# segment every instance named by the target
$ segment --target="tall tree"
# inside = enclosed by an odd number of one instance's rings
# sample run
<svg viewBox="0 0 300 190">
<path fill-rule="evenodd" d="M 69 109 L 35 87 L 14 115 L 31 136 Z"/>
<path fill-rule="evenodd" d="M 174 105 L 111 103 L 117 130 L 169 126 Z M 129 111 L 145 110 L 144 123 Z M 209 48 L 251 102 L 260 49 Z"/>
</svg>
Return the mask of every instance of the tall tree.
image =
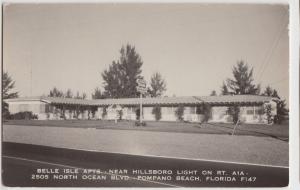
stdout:
<svg viewBox="0 0 300 190">
<path fill-rule="evenodd" d="M 51 90 L 50 91 L 50 92 L 48 96 L 51 97 L 64 97 L 64 95 L 63 91 L 60 90 L 55 87 Z"/>
<path fill-rule="evenodd" d="M 157 73 L 154 73 L 151 77 L 150 87 L 148 91 L 151 97 L 161 97 L 164 93 L 166 90 L 166 83 L 164 79 L 162 77 L 160 73 L 156 72 Z"/>
<path fill-rule="evenodd" d="M 4 99 L 17 98 L 18 96 L 18 92 L 12 92 L 15 86 L 15 80 L 14 82 L 10 75 L 9 77 L 9 75 L 8 72 L 4 72 L 2 76 L 2 116 L 3 118 L 7 118 L 9 116 L 8 105 L 7 103 L 3 101 Z"/>
<path fill-rule="evenodd" d="M 228 88 L 232 93 L 237 95 L 240 94 L 259 94 L 260 92 L 260 85 L 256 85 L 252 83 L 254 82 L 253 75 L 253 68 L 249 68 L 248 64 L 247 64 L 243 61 L 238 61 L 236 66 L 233 67 L 232 71 L 233 75 L 233 79 L 228 78 L 226 82 L 228 83 L 226 84 Z"/>
<path fill-rule="evenodd" d="M 140 56 L 136 51 L 134 46 L 128 44 L 122 47 L 120 51 L 120 57 L 118 61 L 113 61 L 109 68 L 102 73 L 102 77 L 104 81 L 104 90 L 105 90 L 104 94 L 108 97 L 114 98 L 133 97 L 137 97 L 138 94 L 137 89 L 137 79 L 142 79 L 141 72 L 142 72 L 141 68 L 143 63 Z"/>
<path fill-rule="evenodd" d="M 104 93 L 103 95 L 101 91 L 98 87 L 94 89 L 94 93 L 92 93 L 92 99 L 104 99 L 105 98 Z"/>
</svg>

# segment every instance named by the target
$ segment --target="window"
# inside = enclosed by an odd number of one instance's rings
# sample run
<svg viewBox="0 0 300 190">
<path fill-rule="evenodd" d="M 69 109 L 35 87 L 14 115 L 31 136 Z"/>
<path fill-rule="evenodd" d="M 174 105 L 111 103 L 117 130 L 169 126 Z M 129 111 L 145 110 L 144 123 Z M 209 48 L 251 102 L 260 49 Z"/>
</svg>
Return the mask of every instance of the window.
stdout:
<svg viewBox="0 0 300 190">
<path fill-rule="evenodd" d="M 190 114 L 196 114 L 196 107 L 190 107 Z"/>
<path fill-rule="evenodd" d="M 263 109 L 262 108 L 258 108 L 255 110 L 255 114 L 259 115 L 263 115 Z"/>
<path fill-rule="evenodd" d="M 247 111 L 247 115 L 253 115 L 254 114 L 254 110 L 252 109 L 248 109 Z"/>
</svg>

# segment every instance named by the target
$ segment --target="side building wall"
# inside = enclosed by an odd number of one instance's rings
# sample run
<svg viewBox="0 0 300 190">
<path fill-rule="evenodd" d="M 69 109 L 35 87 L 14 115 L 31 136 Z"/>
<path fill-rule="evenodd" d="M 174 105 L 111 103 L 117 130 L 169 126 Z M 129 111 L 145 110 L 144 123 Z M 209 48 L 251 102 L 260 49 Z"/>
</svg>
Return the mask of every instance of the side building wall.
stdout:
<svg viewBox="0 0 300 190">
<path fill-rule="evenodd" d="M 8 107 L 10 114 L 16 114 L 14 113 L 29 111 L 38 116 L 38 119 L 43 120 L 47 119 L 46 110 L 48 106 L 48 104 L 44 102 L 40 101 L 27 101 L 25 102 L 9 102 L 9 107 Z"/>
</svg>

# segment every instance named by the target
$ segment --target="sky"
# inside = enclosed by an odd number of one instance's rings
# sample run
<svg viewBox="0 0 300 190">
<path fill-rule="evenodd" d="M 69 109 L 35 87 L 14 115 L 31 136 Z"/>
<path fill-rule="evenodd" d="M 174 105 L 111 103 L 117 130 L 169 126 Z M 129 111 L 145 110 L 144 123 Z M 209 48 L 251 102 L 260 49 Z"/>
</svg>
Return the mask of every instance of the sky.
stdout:
<svg viewBox="0 0 300 190">
<path fill-rule="evenodd" d="M 52 88 L 56 87 L 65 91 L 70 88 L 74 92 L 86 92 L 89 98 L 96 87 L 103 89 L 103 82 L 101 74 L 113 61 L 119 58 L 121 45 L 132 44 L 143 61 L 142 74 L 149 83 L 151 75 L 155 72 L 160 72 L 167 84 L 166 96 L 185 96 L 208 95 L 215 89 L 219 95 L 222 82 L 228 78 L 232 78 L 232 68 L 239 60 L 243 60 L 254 69 L 254 82 L 261 85 L 263 90 L 267 84 L 278 90 L 280 96 L 288 101 L 289 91 L 289 57 L 288 30 L 289 14 L 287 5 L 263 4 L 183 4 L 85 4 L 9 4 L 4 6 L 3 21 L 3 68 L 16 82 L 15 87 L 21 97 L 47 95 Z"/>
</svg>

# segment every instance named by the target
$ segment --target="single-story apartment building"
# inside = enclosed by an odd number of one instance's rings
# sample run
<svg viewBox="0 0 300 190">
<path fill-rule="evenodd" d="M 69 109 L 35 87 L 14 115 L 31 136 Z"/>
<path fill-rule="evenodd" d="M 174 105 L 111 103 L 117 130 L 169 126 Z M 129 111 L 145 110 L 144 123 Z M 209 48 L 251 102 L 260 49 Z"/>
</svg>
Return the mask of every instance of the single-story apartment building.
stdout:
<svg viewBox="0 0 300 190">
<path fill-rule="evenodd" d="M 271 106 L 271 113 L 274 117 L 277 113 L 276 102 L 277 99 L 272 97 L 256 95 L 224 95 L 220 96 L 197 96 L 175 97 L 165 97 L 149 98 L 151 97 L 142 98 L 142 103 L 143 107 L 142 112 L 142 116 L 143 120 L 147 121 L 155 120 L 155 116 L 152 112 L 153 108 L 159 106 L 161 109 L 161 121 L 176 121 L 177 119 L 175 112 L 179 106 L 184 107 L 183 120 L 191 122 L 202 122 L 204 119 L 203 107 L 209 104 L 209 122 L 223 122 L 225 123 L 232 122 L 232 117 L 228 112 L 228 107 L 236 105 L 240 108 L 240 121 L 247 123 L 267 123 L 267 117 L 264 108 L 267 104 Z M 70 119 L 93 119 L 114 120 L 120 117 L 125 120 L 136 120 L 141 98 L 135 98 L 105 99 L 88 100 L 69 98 L 50 97 L 43 96 L 39 97 L 28 97 L 3 100 L 9 105 L 9 110 L 10 114 L 27 111 L 31 111 L 32 113 L 37 115 L 39 120 Z"/>
</svg>

